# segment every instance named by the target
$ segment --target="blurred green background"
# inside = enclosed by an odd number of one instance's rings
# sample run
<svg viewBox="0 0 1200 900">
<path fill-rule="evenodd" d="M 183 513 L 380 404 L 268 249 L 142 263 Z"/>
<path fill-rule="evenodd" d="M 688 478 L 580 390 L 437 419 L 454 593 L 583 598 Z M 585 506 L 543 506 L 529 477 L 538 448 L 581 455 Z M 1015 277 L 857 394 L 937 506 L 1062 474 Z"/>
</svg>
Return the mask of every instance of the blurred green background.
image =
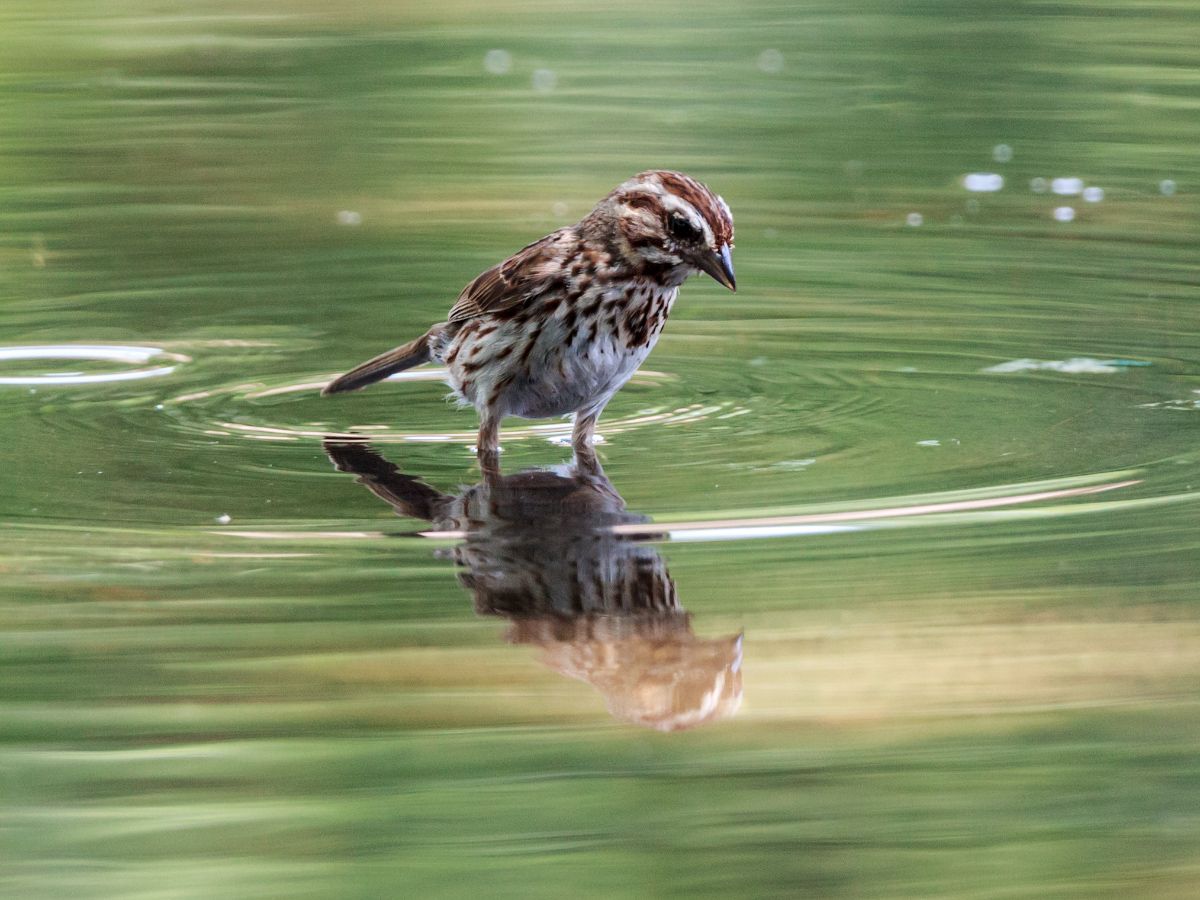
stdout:
<svg viewBox="0 0 1200 900">
<path fill-rule="evenodd" d="M 0 18 L 0 895 L 16 897 L 712 896 L 1193 897 L 1200 877 L 1200 529 L 1200 288 L 1196 252 L 1200 231 L 1200 8 L 1189 2 L 1062 2 L 443 3 L 4 0 Z M 616 183 L 651 166 L 688 171 L 728 199 L 737 222 L 737 295 L 699 279 L 686 286 L 659 347 L 601 421 L 605 470 L 631 509 L 708 539 L 656 543 L 698 636 L 744 633 L 744 706 L 732 719 L 664 735 L 613 721 L 594 687 L 548 669 L 532 647 L 506 645 L 504 622 L 475 614 L 442 542 L 396 538 L 417 529 L 330 466 L 319 436 L 349 429 L 372 435 L 385 456 L 447 492 L 475 482 L 471 413 L 447 406 L 437 383 L 401 381 L 342 399 L 316 396 L 322 380 L 440 320 L 465 282 L 518 247 L 581 216 Z M 505 437 L 505 470 L 562 463 L 568 451 L 517 422 Z M 159 348 L 139 364 L 11 350 L 63 344 Z M 764 519 L 835 516 L 841 527 L 763 531 Z M 172 371 L 134 380 L 87 380 L 161 365 Z"/>
</svg>

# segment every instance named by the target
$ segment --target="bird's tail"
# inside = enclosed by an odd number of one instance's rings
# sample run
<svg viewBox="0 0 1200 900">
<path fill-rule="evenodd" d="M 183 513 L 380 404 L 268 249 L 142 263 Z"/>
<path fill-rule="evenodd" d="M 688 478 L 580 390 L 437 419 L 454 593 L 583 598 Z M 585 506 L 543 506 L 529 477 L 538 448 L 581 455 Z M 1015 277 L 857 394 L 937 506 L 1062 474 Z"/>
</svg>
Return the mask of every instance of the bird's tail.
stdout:
<svg viewBox="0 0 1200 900">
<path fill-rule="evenodd" d="M 430 343 L 439 327 L 435 327 L 422 336 L 401 346 L 388 351 L 363 363 L 332 381 L 323 388 L 322 395 L 328 395 L 357 390 L 381 380 L 394 373 L 408 369 L 427 362 L 431 359 Z"/>
</svg>

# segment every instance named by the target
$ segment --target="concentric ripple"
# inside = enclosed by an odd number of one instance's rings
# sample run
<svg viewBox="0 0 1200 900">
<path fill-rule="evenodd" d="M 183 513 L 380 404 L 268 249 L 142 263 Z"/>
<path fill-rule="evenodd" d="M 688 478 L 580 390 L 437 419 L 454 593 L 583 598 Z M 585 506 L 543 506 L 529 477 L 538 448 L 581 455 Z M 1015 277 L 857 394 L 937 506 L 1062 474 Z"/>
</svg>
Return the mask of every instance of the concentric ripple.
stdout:
<svg viewBox="0 0 1200 900">
<path fill-rule="evenodd" d="M 27 346 L 0 347 L 0 362 L 11 361 L 84 360 L 117 363 L 138 368 L 109 372 L 87 372 L 71 371 L 13 375 L 0 375 L 0 385 L 79 385 L 139 380 L 165 376 L 174 372 L 178 364 L 191 361 L 189 357 L 156 347 L 99 345 L 37 345 Z M 146 366 L 152 360 L 171 363 L 167 365 Z"/>
<path fill-rule="evenodd" d="M 274 417 L 248 415 L 248 410 L 315 400 L 327 380 L 306 380 L 273 386 L 254 382 L 182 394 L 165 401 L 164 408 L 182 413 L 182 421 L 210 436 L 235 436 L 260 441 L 306 441 L 338 434 L 368 435 L 376 443 L 472 444 L 477 436 L 476 429 L 448 430 L 427 427 L 403 428 L 370 422 L 354 424 L 328 422 L 290 423 Z M 730 400 L 707 403 L 694 402 L 682 405 L 658 404 L 601 422 L 600 436 L 617 434 L 650 425 L 673 425 L 713 418 L 735 417 L 747 411 Z M 543 423 L 509 426 L 501 431 L 503 440 L 541 439 L 558 444 L 569 438 L 572 426 L 567 419 Z M 398 373 L 386 380 L 393 383 L 424 382 L 445 382 L 445 369 L 431 368 Z M 418 421 L 429 418 L 427 411 L 412 409 L 435 402 L 445 411 L 438 393 L 413 399 L 404 418 Z M 666 373 L 642 370 L 634 378 L 634 385 L 657 387 L 673 379 Z M 338 410 L 329 400 L 321 400 L 323 413 Z M 195 418 L 188 413 L 194 410 L 206 410 L 212 415 Z M 379 408 L 378 397 L 372 407 Z"/>
<path fill-rule="evenodd" d="M 1116 512 L 1120 509 L 1156 506 L 1200 499 L 1200 491 L 1152 496 L 1130 490 L 1144 485 L 1144 480 L 1129 472 L 1110 472 L 1027 483 L 985 486 L 976 489 L 880 498 L 853 503 L 801 506 L 767 515 L 722 516 L 719 512 L 697 512 L 680 516 L 654 517 L 652 522 L 611 526 L 611 532 L 675 543 L 714 542 L 813 536 L 875 529 L 938 525 L 951 526 Z M 371 540 L 393 536 L 388 531 L 369 529 L 221 529 L 211 534 L 243 539 L 321 544 L 328 541 Z M 467 531 L 425 530 L 403 534 L 438 541 L 457 541 L 466 538 Z"/>
</svg>

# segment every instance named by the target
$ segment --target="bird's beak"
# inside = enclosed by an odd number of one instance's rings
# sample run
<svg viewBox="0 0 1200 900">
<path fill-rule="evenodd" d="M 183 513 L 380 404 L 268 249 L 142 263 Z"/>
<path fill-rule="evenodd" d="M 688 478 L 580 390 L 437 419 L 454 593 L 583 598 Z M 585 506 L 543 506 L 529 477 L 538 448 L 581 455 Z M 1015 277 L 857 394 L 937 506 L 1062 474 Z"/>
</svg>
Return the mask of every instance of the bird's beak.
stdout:
<svg viewBox="0 0 1200 900">
<path fill-rule="evenodd" d="M 698 263 L 698 268 L 732 291 L 736 291 L 736 284 L 730 248 L 727 244 L 722 244 L 718 250 L 709 255 L 702 256 Z"/>
</svg>

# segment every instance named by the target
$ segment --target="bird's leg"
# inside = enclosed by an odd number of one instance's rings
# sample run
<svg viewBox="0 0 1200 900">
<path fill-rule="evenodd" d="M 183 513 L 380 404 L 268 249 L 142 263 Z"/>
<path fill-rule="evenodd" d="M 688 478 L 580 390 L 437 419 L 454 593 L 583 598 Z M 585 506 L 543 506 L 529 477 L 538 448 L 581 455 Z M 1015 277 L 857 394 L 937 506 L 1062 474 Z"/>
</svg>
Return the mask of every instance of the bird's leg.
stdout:
<svg viewBox="0 0 1200 900">
<path fill-rule="evenodd" d="M 481 469 L 484 475 L 490 478 L 500 474 L 499 453 L 499 431 L 501 418 L 485 415 L 481 422 L 477 443 L 477 455 Z"/>
<path fill-rule="evenodd" d="M 578 475 L 607 482 L 607 477 L 593 448 L 589 447 L 585 453 L 576 449 L 573 461 L 573 470 Z"/>
<path fill-rule="evenodd" d="M 577 413 L 574 420 L 572 436 L 572 445 L 577 463 L 582 467 L 599 467 L 594 447 L 594 436 L 596 425 L 603 408 L 591 409 Z"/>
</svg>

